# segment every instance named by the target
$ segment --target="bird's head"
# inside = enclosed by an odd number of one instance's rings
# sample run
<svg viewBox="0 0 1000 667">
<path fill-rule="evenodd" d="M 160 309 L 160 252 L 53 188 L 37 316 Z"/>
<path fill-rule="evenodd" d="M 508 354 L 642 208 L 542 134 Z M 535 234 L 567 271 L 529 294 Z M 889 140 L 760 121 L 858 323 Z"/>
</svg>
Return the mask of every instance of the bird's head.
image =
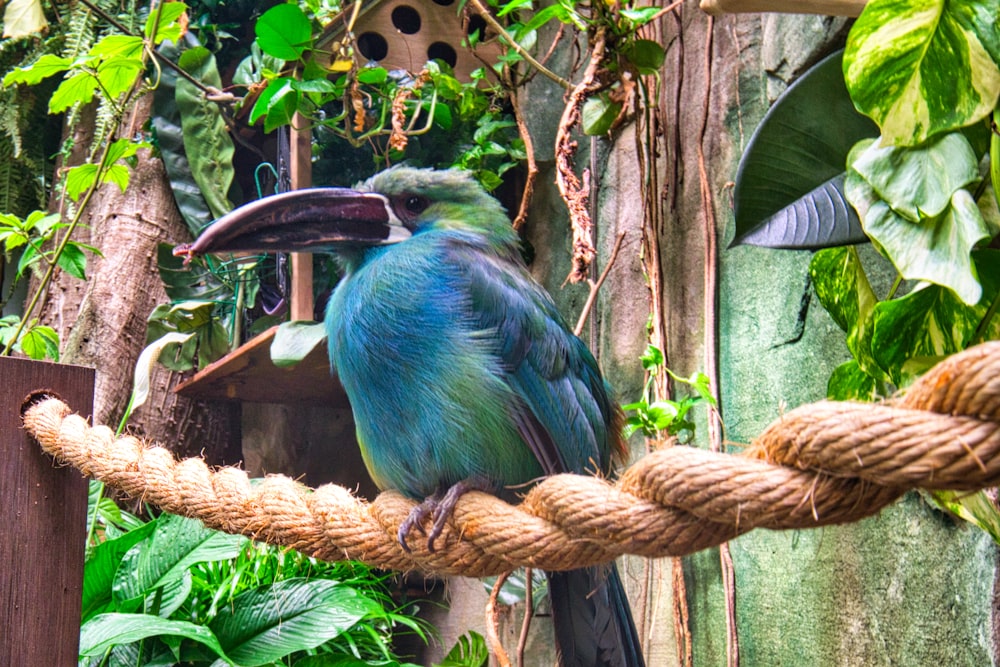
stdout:
<svg viewBox="0 0 1000 667">
<path fill-rule="evenodd" d="M 178 246 L 173 253 L 187 257 L 216 252 L 290 252 L 339 252 L 403 242 L 415 235 L 435 230 L 482 235 L 500 244 L 516 243 L 516 239 L 502 206 L 466 172 L 458 170 L 438 170 L 397 167 L 383 171 L 353 188 L 313 188 L 288 192 L 264 198 L 240 207 L 218 219 L 192 244 Z"/>
</svg>

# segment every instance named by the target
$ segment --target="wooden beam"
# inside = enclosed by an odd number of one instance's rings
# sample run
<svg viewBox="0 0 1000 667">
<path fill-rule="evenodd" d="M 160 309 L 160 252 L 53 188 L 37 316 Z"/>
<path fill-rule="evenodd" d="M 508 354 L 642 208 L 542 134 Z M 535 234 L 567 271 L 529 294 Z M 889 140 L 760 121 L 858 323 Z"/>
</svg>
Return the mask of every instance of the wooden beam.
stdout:
<svg viewBox="0 0 1000 667">
<path fill-rule="evenodd" d="M 774 12 L 854 17 L 859 16 L 866 4 L 867 0 L 701 0 L 700 5 L 701 10 L 711 15 L 720 15 L 728 13 L 751 13 Z"/>
<path fill-rule="evenodd" d="M 292 320 L 303 320 L 312 321 L 314 317 L 314 309 L 312 255 L 307 253 L 291 253 L 291 293 L 290 316 Z M 292 190 L 307 188 L 312 185 L 311 166 L 311 134 L 306 119 L 296 112 L 290 131 L 290 172 Z"/>
<path fill-rule="evenodd" d="M 55 394 L 84 416 L 93 412 L 94 369 L 0 356 L 0 375 L 3 379 L 3 394 L 0 400 L 0 500 L 4 537 L 0 542 L 0 561 L 5 569 L 0 579 L 0 623 L 4 639 L 0 643 L 0 665 L 43 665 L 47 667 L 77 666 L 87 513 L 88 483 L 77 470 L 54 463 L 21 428 L 20 407 L 27 395 L 41 389 Z"/>
</svg>

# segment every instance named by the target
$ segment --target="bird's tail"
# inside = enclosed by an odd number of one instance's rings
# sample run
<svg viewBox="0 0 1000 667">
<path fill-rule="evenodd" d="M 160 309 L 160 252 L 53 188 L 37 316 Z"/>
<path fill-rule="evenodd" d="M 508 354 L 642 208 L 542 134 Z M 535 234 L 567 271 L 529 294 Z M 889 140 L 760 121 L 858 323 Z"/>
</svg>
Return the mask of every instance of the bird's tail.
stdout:
<svg viewBox="0 0 1000 667">
<path fill-rule="evenodd" d="M 561 572 L 548 573 L 555 636 L 561 667 L 645 667 L 640 643 L 626 595 L 616 566 L 612 563 L 609 567 L 593 567 Z"/>
</svg>

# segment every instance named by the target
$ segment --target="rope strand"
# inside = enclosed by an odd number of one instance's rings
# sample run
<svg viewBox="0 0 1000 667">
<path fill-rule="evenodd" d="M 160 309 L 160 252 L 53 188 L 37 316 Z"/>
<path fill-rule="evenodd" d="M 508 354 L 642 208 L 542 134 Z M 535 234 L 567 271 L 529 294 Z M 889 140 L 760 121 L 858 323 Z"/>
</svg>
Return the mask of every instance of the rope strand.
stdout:
<svg viewBox="0 0 1000 667">
<path fill-rule="evenodd" d="M 356 497 L 347 489 L 330 483 L 313 490 L 284 476 L 272 475 L 253 485 L 244 471 L 234 468 L 211 469 L 199 458 L 178 461 L 166 448 L 148 445 L 131 436 L 116 438 L 106 426 L 90 426 L 59 399 L 41 394 L 23 409 L 24 427 L 50 455 L 111 486 L 172 513 L 199 519 L 209 527 L 291 547 L 324 560 L 355 559 L 386 569 L 479 577 L 499 574 L 521 566 L 561 571 L 605 562 L 624 554 L 658 557 L 685 555 L 716 545 L 754 528 L 795 529 L 850 522 L 874 514 L 912 488 L 970 490 L 998 485 L 1000 476 L 1000 342 L 989 342 L 948 358 L 925 375 L 900 398 L 880 404 L 820 402 L 796 408 L 772 423 L 742 455 L 716 453 L 678 445 L 647 454 L 613 482 L 593 477 L 566 474 L 548 477 L 532 488 L 517 507 L 485 493 L 470 492 L 462 496 L 433 553 L 418 539 L 406 553 L 396 539 L 398 528 L 415 504 L 396 492 L 383 492 L 372 503 Z"/>
</svg>

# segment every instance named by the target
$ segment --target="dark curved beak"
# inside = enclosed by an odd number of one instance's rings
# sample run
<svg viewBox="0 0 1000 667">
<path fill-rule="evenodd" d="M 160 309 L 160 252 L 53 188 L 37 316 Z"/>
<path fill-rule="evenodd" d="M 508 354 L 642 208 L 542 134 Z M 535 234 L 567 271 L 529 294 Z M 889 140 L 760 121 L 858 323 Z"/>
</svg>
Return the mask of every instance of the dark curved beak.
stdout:
<svg viewBox="0 0 1000 667">
<path fill-rule="evenodd" d="M 205 230 L 194 243 L 177 246 L 172 253 L 189 259 L 193 256 L 219 252 L 325 252 L 352 245 L 367 246 L 395 243 L 409 238 L 410 233 L 393 212 L 388 200 L 383 195 L 342 188 L 312 188 L 283 193 L 263 198 L 242 206 L 221 217 Z"/>
</svg>

